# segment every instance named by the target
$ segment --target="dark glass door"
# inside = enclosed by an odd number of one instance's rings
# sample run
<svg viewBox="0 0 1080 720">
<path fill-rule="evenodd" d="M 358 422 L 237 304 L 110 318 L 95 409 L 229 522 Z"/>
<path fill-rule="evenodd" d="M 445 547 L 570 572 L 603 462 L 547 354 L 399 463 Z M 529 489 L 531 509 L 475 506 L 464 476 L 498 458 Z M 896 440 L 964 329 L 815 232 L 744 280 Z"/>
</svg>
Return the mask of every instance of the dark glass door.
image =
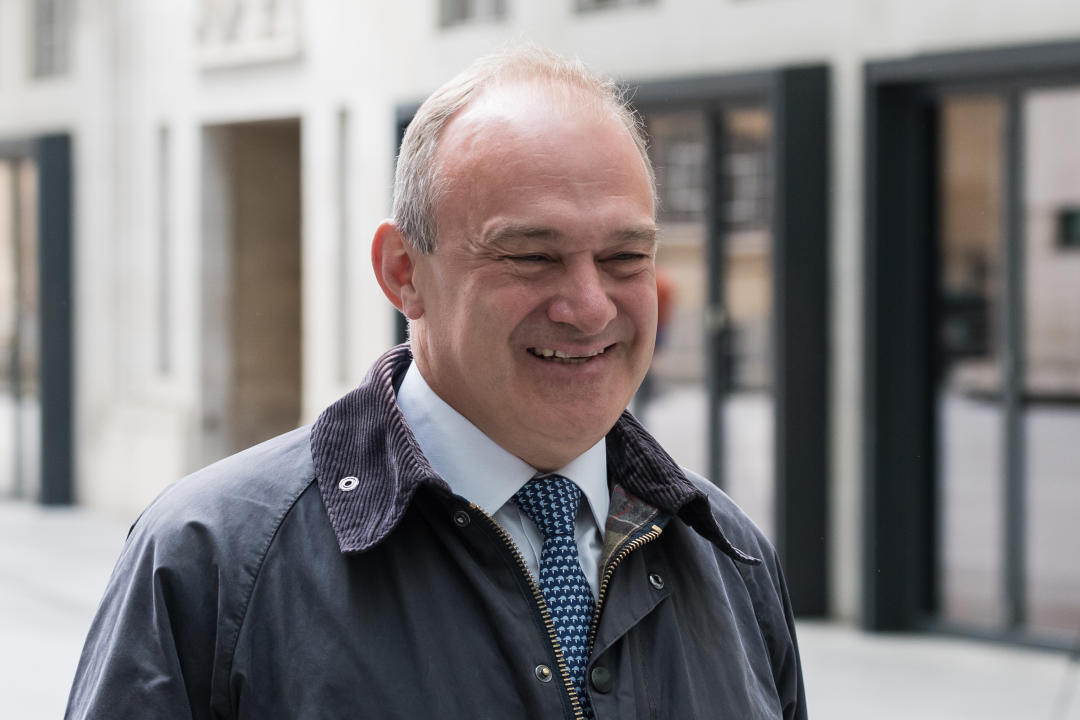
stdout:
<svg viewBox="0 0 1080 720">
<path fill-rule="evenodd" d="M 24 498 L 35 497 L 38 492 L 40 472 L 39 311 L 38 305 L 37 192 L 38 184 L 36 164 L 30 158 L 0 157 L 0 495 Z"/>
<path fill-rule="evenodd" d="M 1018 269 L 1020 290 L 1017 310 L 1022 328 L 1019 351 L 1019 391 L 1022 399 L 1017 426 L 1022 457 L 1020 472 L 1024 482 L 1023 519 L 1020 524 L 1023 537 L 1022 619 L 1030 633 L 1071 640 L 1080 632 L 1080 484 L 1080 86 L 1032 91 L 1023 96 L 1019 110 L 1023 137 L 1024 186 L 1020 197 L 1022 258 Z"/>
<path fill-rule="evenodd" d="M 1062 642 L 1072 641 L 1080 627 L 1080 565 L 1074 558 L 1080 543 L 1080 332 L 1080 89 L 1073 87 L 943 95 L 938 108 L 939 245 L 936 339 L 938 372 L 935 393 L 938 501 L 938 616 L 948 624 Z"/>
<path fill-rule="evenodd" d="M 1002 371 L 1004 208 L 1005 102 L 995 94 L 944 98 L 940 110 L 940 176 L 941 199 L 938 339 L 941 365 L 935 404 L 938 454 L 941 614 L 948 621 L 994 626 L 1004 621 L 1003 502 L 1005 487 L 1004 421 Z"/>
<path fill-rule="evenodd" d="M 774 406 L 772 394 L 773 268 L 771 229 L 771 117 L 763 105 L 739 105 L 716 110 L 706 108 L 649 113 L 646 118 L 651 141 L 650 150 L 657 173 L 661 238 L 657 260 L 661 318 L 654 366 L 635 402 L 635 410 L 647 426 L 681 464 L 713 478 L 770 534 L 773 528 L 774 466 Z"/>
</svg>

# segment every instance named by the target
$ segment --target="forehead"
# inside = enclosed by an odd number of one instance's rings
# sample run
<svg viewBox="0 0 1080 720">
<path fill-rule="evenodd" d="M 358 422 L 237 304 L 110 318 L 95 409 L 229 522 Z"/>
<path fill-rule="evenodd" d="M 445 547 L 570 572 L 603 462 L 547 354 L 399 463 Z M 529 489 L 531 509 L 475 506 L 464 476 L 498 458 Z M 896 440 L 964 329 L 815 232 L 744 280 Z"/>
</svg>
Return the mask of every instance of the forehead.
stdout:
<svg viewBox="0 0 1080 720">
<path fill-rule="evenodd" d="M 557 118 L 569 120 L 578 123 L 608 119 L 616 120 L 616 113 L 605 98 L 588 89 L 544 79 L 508 79 L 494 82 L 478 90 L 446 126 L 461 125 L 483 121 L 505 120 L 514 125 L 537 124 Z"/>
<path fill-rule="evenodd" d="M 499 85 L 485 90 L 449 121 L 440 138 L 436 159 L 445 194 L 457 196 L 505 188 L 508 183 L 530 184 L 555 179 L 599 191 L 617 186 L 652 198 L 652 188 L 646 166 L 632 135 L 614 110 L 601 98 L 578 88 L 526 82 Z"/>
</svg>

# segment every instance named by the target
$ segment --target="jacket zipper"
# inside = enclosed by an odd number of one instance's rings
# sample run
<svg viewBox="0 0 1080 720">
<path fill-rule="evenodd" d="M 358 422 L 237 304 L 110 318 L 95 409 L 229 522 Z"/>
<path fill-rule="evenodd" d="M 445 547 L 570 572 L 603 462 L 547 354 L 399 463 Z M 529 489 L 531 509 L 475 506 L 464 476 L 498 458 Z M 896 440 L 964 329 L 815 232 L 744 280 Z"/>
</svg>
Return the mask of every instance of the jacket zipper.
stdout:
<svg viewBox="0 0 1080 720">
<path fill-rule="evenodd" d="M 578 696 L 567 669 L 563 653 L 551 615 L 541 590 L 524 560 L 519 549 L 504 529 L 485 510 L 470 502 L 470 508 L 484 518 L 510 551 L 522 574 L 527 581 L 541 615 L 541 618 L 556 658 L 556 663 L 566 691 L 569 697 L 573 714 L 574 720 L 584 720 L 585 716 Z"/>
<path fill-rule="evenodd" d="M 557 664 L 565 689 L 569 696 L 575 720 L 583 720 L 585 716 L 578 696 L 569 674 L 551 615 L 541 590 L 524 560 L 519 549 L 502 526 L 484 510 L 472 502 L 469 507 L 483 517 L 511 553 L 521 572 L 527 581 L 540 612 L 542 621 L 555 654 Z M 603 605 L 610 582 L 616 568 L 629 554 L 660 536 L 662 528 L 654 523 L 650 530 L 625 543 L 608 561 L 598 589 L 597 603 L 591 620 L 588 638 L 588 653 L 591 654 Z"/>
<path fill-rule="evenodd" d="M 587 648 L 590 656 L 592 651 L 603 605 L 611 579 L 617 566 L 632 552 L 660 536 L 662 529 L 659 525 L 653 524 L 650 530 L 625 543 L 611 558 L 606 565 L 598 590 L 598 596 L 595 610 L 590 625 Z"/>
</svg>

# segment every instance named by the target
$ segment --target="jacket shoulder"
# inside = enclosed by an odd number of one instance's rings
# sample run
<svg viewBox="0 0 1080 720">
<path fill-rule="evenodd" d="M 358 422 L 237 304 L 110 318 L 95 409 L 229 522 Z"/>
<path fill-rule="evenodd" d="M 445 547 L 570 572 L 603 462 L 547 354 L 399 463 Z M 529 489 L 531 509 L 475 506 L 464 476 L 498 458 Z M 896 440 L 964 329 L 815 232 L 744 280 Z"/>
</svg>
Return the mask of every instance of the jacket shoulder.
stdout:
<svg viewBox="0 0 1080 720">
<path fill-rule="evenodd" d="M 164 538 L 193 522 L 224 535 L 239 533 L 250 536 L 254 527 L 274 523 L 316 477 L 310 449 L 310 427 L 303 427 L 271 439 L 214 463 L 178 481 L 163 491 L 146 509 L 132 527 L 132 535 L 150 533 Z"/>
<path fill-rule="evenodd" d="M 228 716 L 229 693 L 228 676 L 236 641 L 249 599 L 270 546 L 289 513 L 309 488 L 315 487 L 308 428 L 301 428 L 236 454 L 180 480 L 161 493 L 132 526 L 84 646 L 68 705 L 68 718 L 159 717 L 187 716 L 198 718 Z"/>
<path fill-rule="evenodd" d="M 708 499 L 714 519 L 734 546 L 749 554 L 762 559 L 772 557 L 775 553 L 772 543 L 754 522 L 738 505 L 735 501 L 711 481 L 699 474 L 683 468 L 685 475 Z"/>
<path fill-rule="evenodd" d="M 148 583 L 132 588 L 138 592 L 151 593 L 174 622 L 185 617 L 201 637 L 236 632 L 242 622 L 246 606 L 265 559 L 281 527 L 306 491 L 317 487 L 309 442 L 309 428 L 304 427 L 274 438 L 219 461 L 172 484 L 155 499 L 132 526 L 111 583 Z M 308 494 L 319 501 L 317 492 Z M 220 645 L 217 650 L 232 650 Z"/>
</svg>

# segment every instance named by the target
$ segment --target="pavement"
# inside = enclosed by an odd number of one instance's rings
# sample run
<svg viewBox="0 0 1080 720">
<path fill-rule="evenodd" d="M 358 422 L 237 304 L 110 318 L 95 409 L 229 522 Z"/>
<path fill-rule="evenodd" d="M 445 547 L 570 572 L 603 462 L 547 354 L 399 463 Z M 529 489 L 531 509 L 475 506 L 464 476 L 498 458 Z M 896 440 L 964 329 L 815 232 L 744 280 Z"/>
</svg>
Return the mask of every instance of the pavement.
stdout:
<svg viewBox="0 0 1080 720">
<path fill-rule="evenodd" d="M 868 634 L 839 622 L 800 622 L 798 628 L 811 715 L 818 720 L 967 720 L 1080 720 L 1080 663 L 1059 652 L 1031 650 L 979 641 L 920 634 L 890 635 Z M 61 718 L 83 640 L 132 518 L 105 515 L 78 508 L 45 508 L 20 502 L 0 501 L 0 718 L 26 720 Z"/>
</svg>

